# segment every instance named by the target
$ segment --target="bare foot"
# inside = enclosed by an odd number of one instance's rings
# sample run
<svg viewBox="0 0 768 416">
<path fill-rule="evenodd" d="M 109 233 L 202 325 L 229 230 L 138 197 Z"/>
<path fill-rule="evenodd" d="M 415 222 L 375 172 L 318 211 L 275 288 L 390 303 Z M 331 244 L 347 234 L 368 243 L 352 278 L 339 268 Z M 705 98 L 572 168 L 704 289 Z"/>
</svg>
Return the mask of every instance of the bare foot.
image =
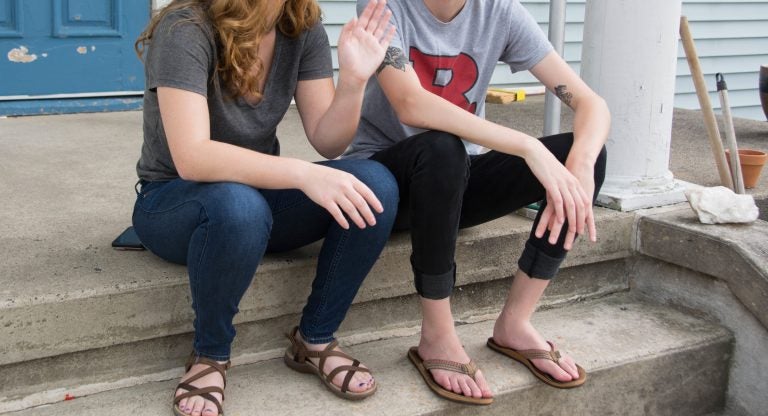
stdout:
<svg viewBox="0 0 768 416">
<path fill-rule="evenodd" d="M 517 350 L 539 349 L 548 351 L 552 348 L 532 325 L 529 321 L 509 321 L 499 317 L 494 327 L 493 338 L 495 342 L 501 346 Z M 534 359 L 530 361 L 540 370 L 548 374 L 556 380 L 563 382 L 571 381 L 579 378 L 579 374 L 575 363 L 572 357 L 561 353 L 561 358 L 558 363 L 545 359 Z"/>
<path fill-rule="evenodd" d="M 367 391 L 374 387 L 375 380 L 371 373 L 358 371 L 353 374 L 348 386 L 348 390 L 355 393 L 359 393 Z M 321 369 L 324 374 L 328 374 L 336 368 L 342 366 L 352 365 L 353 362 L 342 357 L 331 356 L 326 358 L 323 369 Z M 296 336 L 304 345 L 310 351 L 322 351 L 330 344 L 311 344 L 304 341 L 299 331 L 297 331 Z M 333 378 L 332 383 L 338 387 L 342 387 L 343 381 L 347 374 L 347 371 L 341 371 Z M 307 358 L 318 367 L 320 359 L 309 357 Z M 337 346 L 333 351 L 341 351 Z M 363 365 L 359 364 L 359 367 L 368 368 Z"/>
<path fill-rule="evenodd" d="M 200 396 L 195 396 L 183 399 L 179 403 L 179 408 L 183 413 L 193 416 L 218 416 L 219 412 L 215 403 Z M 224 389 L 224 381 L 219 372 L 213 372 L 189 384 L 195 387 L 200 388 L 215 386 Z M 186 374 L 181 379 L 182 383 L 193 376 L 209 368 L 207 364 L 194 364 Z M 213 392 L 209 393 L 223 404 L 223 399 L 221 394 Z M 174 395 L 177 397 L 186 392 L 186 390 L 179 388 Z M 218 363 L 225 365 L 224 361 Z"/>
<path fill-rule="evenodd" d="M 466 353 L 455 332 L 425 336 L 423 328 L 422 334 L 418 348 L 419 356 L 424 360 L 440 359 L 465 364 L 470 362 L 470 358 Z M 431 373 L 434 380 L 445 389 L 468 397 L 481 398 L 491 398 L 493 395 L 481 371 L 477 371 L 474 379 L 467 375 L 439 369 L 432 369 Z"/>
</svg>

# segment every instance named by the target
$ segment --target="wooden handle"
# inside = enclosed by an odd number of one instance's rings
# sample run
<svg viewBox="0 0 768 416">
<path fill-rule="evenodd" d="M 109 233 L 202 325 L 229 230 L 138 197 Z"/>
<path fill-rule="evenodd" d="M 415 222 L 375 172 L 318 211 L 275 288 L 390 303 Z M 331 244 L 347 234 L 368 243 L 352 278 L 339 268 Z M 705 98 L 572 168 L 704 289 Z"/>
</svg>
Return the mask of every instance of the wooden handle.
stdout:
<svg viewBox="0 0 768 416">
<path fill-rule="evenodd" d="M 687 60 L 693 80 L 702 112 L 704 117 L 710 143 L 717 166 L 722 185 L 734 190 L 731 174 L 728 169 L 720 134 L 708 93 L 707 87 L 704 79 L 695 47 L 686 16 L 681 16 L 680 27 L 680 34 Z"/>
<path fill-rule="evenodd" d="M 734 184 L 734 191 L 738 194 L 746 194 L 745 190 L 741 166 L 739 158 L 737 142 L 731 113 L 727 89 L 724 89 L 719 92 L 721 107 L 724 120 L 724 124 L 726 143 L 730 153 L 730 170 Z"/>
</svg>

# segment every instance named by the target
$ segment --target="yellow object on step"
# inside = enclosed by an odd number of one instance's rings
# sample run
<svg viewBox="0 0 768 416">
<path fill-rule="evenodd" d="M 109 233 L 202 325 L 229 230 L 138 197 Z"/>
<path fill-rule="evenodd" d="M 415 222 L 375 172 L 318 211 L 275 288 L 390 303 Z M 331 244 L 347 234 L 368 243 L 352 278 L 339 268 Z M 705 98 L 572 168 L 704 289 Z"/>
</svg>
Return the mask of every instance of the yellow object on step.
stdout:
<svg viewBox="0 0 768 416">
<path fill-rule="evenodd" d="M 512 90 L 497 88 L 489 88 L 487 92 L 486 98 L 486 102 L 491 103 L 503 104 L 507 104 L 516 101 L 524 101 L 526 95 L 524 90 Z"/>
</svg>

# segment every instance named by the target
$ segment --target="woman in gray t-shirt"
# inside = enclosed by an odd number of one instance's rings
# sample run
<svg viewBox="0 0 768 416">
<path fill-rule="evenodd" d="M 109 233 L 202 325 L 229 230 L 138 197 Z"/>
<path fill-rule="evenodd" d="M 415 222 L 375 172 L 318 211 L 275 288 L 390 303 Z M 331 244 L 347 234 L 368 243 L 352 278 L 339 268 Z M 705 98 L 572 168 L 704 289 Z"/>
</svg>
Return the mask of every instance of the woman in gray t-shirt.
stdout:
<svg viewBox="0 0 768 416">
<path fill-rule="evenodd" d="M 316 164 L 280 156 L 276 128 L 294 98 L 309 142 L 323 156 L 334 159 L 348 146 L 356 130 L 366 81 L 380 64 L 393 33 L 384 1 L 371 3 L 363 15 L 344 26 L 338 44 L 340 75 L 334 90 L 329 42 L 320 20 L 320 8 L 314 0 L 176 0 L 154 17 L 136 45 L 145 62 L 146 80 L 144 115 L 144 142 L 137 168 L 141 186 L 132 220 L 143 245 L 163 259 L 187 265 L 195 314 L 193 351 L 175 395 L 173 410 L 178 415 L 198 414 L 213 416 L 222 414 L 224 380 L 235 330 L 231 322 L 265 252 L 290 250 L 324 238 L 314 282 L 299 325 L 289 333 L 291 344 L 284 359 L 292 369 L 318 374 L 332 392 L 344 398 L 359 399 L 372 395 L 377 386 L 369 371 L 338 350 L 334 336 L 359 287 L 386 243 L 396 211 L 398 196 L 396 182 L 386 168 L 373 161 L 329 161 Z M 325 376 L 341 366 L 347 366 L 330 380 Z"/>
</svg>

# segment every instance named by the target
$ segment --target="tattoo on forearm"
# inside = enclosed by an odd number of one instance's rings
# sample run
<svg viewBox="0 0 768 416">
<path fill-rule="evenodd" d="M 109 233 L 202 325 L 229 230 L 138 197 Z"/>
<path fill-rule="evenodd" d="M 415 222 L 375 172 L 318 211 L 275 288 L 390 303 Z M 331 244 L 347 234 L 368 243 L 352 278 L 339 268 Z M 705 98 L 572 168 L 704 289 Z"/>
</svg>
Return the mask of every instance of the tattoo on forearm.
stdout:
<svg viewBox="0 0 768 416">
<path fill-rule="evenodd" d="M 571 102 L 573 98 L 573 94 L 567 91 L 567 85 L 562 84 L 555 87 L 555 95 L 564 103 L 570 107 L 571 106 Z"/>
<path fill-rule="evenodd" d="M 375 73 L 379 74 L 386 66 L 391 66 L 402 71 L 405 71 L 407 60 L 403 53 L 401 49 L 394 47 L 388 47 L 383 61 Z"/>
</svg>

